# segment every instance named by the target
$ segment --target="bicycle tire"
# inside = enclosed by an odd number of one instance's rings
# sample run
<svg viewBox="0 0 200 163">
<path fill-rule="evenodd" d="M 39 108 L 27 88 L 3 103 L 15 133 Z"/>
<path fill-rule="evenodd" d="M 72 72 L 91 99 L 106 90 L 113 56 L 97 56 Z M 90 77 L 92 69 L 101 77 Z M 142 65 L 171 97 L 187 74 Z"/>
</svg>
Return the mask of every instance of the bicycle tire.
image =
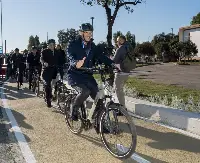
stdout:
<svg viewBox="0 0 200 163">
<path fill-rule="evenodd" d="M 119 109 L 120 110 L 126 118 L 127 119 L 130 126 L 130 130 L 132 137 L 132 142 L 130 148 L 126 153 L 121 155 L 113 153 L 109 147 L 103 135 L 104 134 L 103 131 L 103 121 L 106 114 L 106 110 L 102 110 L 102 112 L 100 114 L 100 126 L 99 124 L 100 130 L 100 136 L 103 143 L 108 152 L 113 156 L 119 159 L 126 159 L 130 157 L 133 153 L 135 153 L 137 142 L 137 137 L 136 128 L 134 123 L 131 118 L 131 117 L 125 109 L 119 105 L 115 104 L 110 104 L 107 109 L 112 110 L 116 110 L 117 113 Z"/>
<path fill-rule="evenodd" d="M 68 95 L 68 97 L 66 97 L 66 103 L 64 111 L 65 111 L 65 120 L 67 125 L 69 129 L 72 133 L 77 135 L 81 133 L 83 130 L 83 124 L 81 119 L 79 117 L 79 120 L 81 124 L 78 130 L 74 130 L 72 126 L 71 125 L 70 120 L 71 122 L 70 111 L 70 107 L 73 102 L 74 98 L 75 95 L 70 95 L 72 94 Z"/>
<path fill-rule="evenodd" d="M 19 90 L 20 87 L 20 83 L 18 81 L 17 83 L 17 89 Z"/>
<path fill-rule="evenodd" d="M 17 72 L 16 76 L 17 84 L 17 90 L 19 90 L 20 86 L 19 78 L 19 74 Z"/>
<path fill-rule="evenodd" d="M 57 91 L 56 99 L 57 97 L 56 102 L 60 112 L 64 114 L 65 114 L 65 111 L 63 107 L 61 107 L 60 102 L 60 91 Z"/>
<path fill-rule="evenodd" d="M 38 98 L 39 95 L 40 88 L 39 81 L 37 78 L 36 84 L 35 93 Z"/>
</svg>

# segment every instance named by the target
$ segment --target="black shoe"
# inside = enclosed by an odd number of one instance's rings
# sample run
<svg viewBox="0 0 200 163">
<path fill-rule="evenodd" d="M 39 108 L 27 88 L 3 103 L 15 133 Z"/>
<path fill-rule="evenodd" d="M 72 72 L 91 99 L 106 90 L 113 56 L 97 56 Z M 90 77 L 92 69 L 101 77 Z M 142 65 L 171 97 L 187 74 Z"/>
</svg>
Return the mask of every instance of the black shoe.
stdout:
<svg viewBox="0 0 200 163">
<path fill-rule="evenodd" d="M 51 101 L 49 100 L 47 100 L 47 107 L 50 108 L 51 108 L 52 104 L 51 106 Z"/>
</svg>

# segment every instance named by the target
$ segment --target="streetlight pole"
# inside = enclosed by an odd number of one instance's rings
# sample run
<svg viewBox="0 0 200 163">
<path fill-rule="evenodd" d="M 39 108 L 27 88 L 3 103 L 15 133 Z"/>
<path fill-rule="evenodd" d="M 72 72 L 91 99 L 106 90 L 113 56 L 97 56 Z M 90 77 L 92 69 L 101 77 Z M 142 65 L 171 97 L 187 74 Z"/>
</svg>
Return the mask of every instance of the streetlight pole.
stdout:
<svg viewBox="0 0 200 163">
<path fill-rule="evenodd" d="M 150 35 L 148 38 L 148 43 L 150 39 Z"/>
<path fill-rule="evenodd" d="M 47 34 L 47 44 L 49 39 L 48 38 L 48 31 Z"/>
<path fill-rule="evenodd" d="M 172 34 L 172 38 L 173 36 L 173 28 L 171 28 Z"/>
<path fill-rule="evenodd" d="M 93 30 L 94 32 L 94 28 L 93 23 L 94 17 L 91 17 Z M 92 37 L 93 39 L 93 35 L 92 33 Z"/>
</svg>

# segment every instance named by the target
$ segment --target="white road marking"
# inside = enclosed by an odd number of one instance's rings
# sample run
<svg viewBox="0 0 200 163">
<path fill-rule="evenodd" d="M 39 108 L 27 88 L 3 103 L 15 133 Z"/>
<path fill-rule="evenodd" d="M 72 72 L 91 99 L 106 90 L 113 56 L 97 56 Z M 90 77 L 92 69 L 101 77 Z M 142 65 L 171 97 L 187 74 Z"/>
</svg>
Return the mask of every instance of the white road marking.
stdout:
<svg viewBox="0 0 200 163">
<path fill-rule="evenodd" d="M 135 153 L 131 156 L 131 160 L 132 159 L 138 162 L 139 163 L 152 163 L 150 162 L 147 160 L 146 160 L 140 156 Z M 121 144 L 117 144 L 117 149 L 118 147 L 119 151 L 124 152 L 126 152 L 128 149 L 122 145 Z"/>
<path fill-rule="evenodd" d="M 36 163 L 36 160 L 28 145 L 28 144 L 20 128 L 19 127 L 17 122 L 11 111 L 11 110 L 8 105 L 7 103 L 7 99 L 5 97 L 3 87 L 0 87 L 1 93 L 1 97 L 3 106 L 8 117 L 12 128 L 11 128 L 14 133 L 17 140 L 22 153 L 24 158 L 27 163 Z"/>
</svg>

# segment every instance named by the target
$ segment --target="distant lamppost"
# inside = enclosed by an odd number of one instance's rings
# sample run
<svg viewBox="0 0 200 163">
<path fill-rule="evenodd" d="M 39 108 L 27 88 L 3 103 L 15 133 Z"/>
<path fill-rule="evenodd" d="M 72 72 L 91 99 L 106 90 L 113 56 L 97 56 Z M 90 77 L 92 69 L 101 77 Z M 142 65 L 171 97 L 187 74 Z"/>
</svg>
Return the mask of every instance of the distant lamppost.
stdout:
<svg viewBox="0 0 200 163">
<path fill-rule="evenodd" d="M 150 39 L 150 35 L 148 38 L 148 43 Z"/>
<path fill-rule="evenodd" d="M 173 28 L 171 28 L 172 34 L 173 37 Z"/>
<path fill-rule="evenodd" d="M 93 25 L 94 21 L 93 23 L 94 17 L 91 17 L 93 30 L 94 32 L 94 27 Z M 92 37 L 93 39 L 93 35 L 92 33 Z"/>
</svg>

